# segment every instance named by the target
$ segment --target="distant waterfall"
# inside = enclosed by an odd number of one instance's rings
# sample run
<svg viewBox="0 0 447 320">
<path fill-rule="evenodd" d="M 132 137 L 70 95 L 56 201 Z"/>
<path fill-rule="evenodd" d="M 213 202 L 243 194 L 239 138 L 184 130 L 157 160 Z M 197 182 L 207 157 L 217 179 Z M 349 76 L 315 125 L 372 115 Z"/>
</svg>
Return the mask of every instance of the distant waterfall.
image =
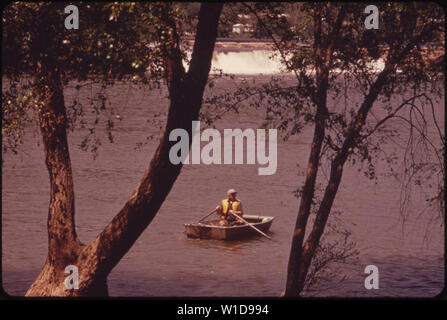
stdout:
<svg viewBox="0 0 447 320">
<path fill-rule="evenodd" d="M 241 50 L 239 51 L 214 51 L 212 60 L 211 73 L 218 73 L 220 69 L 224 73 L 240 75 L 253 75 L 286 73 L 284 66 L 281 62 L 281 58 L 277 55 L 273 57 L 274 51 L 268 50 Z M 384 66 L 384 60 L 381 58 L 373 62 L 367 63 L 366 68 L 372 73 L 377 73 L 383 70 Z M 341 73 L 347 72 L 347 71 L 336 68 L 330 72 Z M 310 68 L 306 70 L 308 74 L 314 74 L 315 69 Z M 191 52 L 187 52 L 187 58 L 191 59 Z M 185 68 L 188 69 L 188 64 L 184 63 Z"/>
<path fill-rule="evenodd" d="M 222 69 L 223 73 L 240 74 L 269 74 L 280 73 L 282 66 L 279 58 L 277 57 L 271 58 L 273 52 L 268 50 L 254 50 L 252 51 L 239 51 L 219 52 L 215 52 L 212 61 L 212 69 Z"/>
</svg>

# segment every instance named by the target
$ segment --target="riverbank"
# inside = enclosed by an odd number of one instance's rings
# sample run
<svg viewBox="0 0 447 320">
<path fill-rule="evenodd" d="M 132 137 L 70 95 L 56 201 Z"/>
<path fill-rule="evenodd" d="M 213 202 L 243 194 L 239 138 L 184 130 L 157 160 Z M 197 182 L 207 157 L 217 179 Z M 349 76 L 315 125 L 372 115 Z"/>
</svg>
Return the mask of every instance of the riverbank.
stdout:
<svg viewBox="0 0 447 320">
<path fill-rule="evenodd" d="M 275 43 L 271 39 L 233 38 L 216 38 L 215 51 L 220 52 L 240 52 L 258 50 L 275 50 Z M 434 59 L 438 59 L 444 54 L 445 50 L 443 45 L 439 44 L 432 43 L 432 44 L 421 46 L 424 56 L 431 60 Z M 189 37 L 182 40 L 188 46 L 192 47 L 194 43 L 194 37 Z M 298 47 L 304 48 L 308 48 L 312 47 L 312 44 L 303 42 L 295 45 Z M 388 49 L 382 46 L 381 50 L 385 53 Z"/>
<path fill-rule="evenodd" d="M 218 52 L 224 52 L 228 51 L 235 52 L 249 51 L 258 50 L 271 50 L 275 48 L 275 43 L 270 39 L 262 39 L 240 38 L 216 38 L 215 50 Z M 187 45 L 192 47 L 194 43 L 194 38 L 189 37 L 183 40 Z M 297 45 L 303 47 L 309 47 L 309 44 L 302 43 Z"/>
</svg>

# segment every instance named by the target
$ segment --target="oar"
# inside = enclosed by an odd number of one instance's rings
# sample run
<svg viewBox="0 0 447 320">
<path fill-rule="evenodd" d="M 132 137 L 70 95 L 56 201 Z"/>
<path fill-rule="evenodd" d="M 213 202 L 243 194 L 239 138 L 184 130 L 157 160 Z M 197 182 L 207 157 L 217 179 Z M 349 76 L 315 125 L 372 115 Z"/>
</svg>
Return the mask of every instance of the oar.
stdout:
<svg viewBox="0 0 447 320">
<path fill-rule="evenodd" d="M 230 211 L 228 212 L 230 213 L 245 223 L 259 233 L 270 240 L 274 240 L 273 239 L 260 230 L 254 226 L 238 215 Z"/>
<path fill-rule="evenodd" d="M 204 219 L 208 217 L 216 211 L 218 209 L 215 209 L 209 213 L 205 216 L 200 219 L 197 223 L 199 223 L 204 220 Z"/>
</svg>

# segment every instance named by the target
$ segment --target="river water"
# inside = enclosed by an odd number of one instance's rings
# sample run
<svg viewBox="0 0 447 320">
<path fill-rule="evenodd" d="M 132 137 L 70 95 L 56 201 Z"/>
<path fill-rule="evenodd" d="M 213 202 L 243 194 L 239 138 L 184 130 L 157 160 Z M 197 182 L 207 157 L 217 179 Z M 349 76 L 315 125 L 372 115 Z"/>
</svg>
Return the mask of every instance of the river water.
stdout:
<svg viewBox="0 0 447 320">
<path fill-rule="evenodd" d="M 291 239 L 299 202 L 292 192 L 303 184 L 304 178 L 299 173 L 306 166 L 313 129 L 309 128 L 286 141 L 278 140 L 278 167 L 275 175 L 258 175 L 258 165 L 185 165 L 172 190 L 154 220 L 108 278 L 110 296 L 278 296 L 284 288 Z M 380 176 L 377 183 L 367 178 L 352 165 L 347 164 L 334 207 L 340 211 L 337 221 L 351 232 L 350 241 L 354 242 L 359 253 L 355 261 L 328 266 L 334 276 L 310 289 L 307 295 L 350 297 L 407 296 L 430 297 L 439 294 L 444 286 L 444 228 L 434 209 L 427 209 L 422 189 L 412 188 L 412 204 L 405 209 L 404 215 L 400 212 L 401 185 L 396 179 L 386 176 L 387 164 L 379 163 L 377 169 Z M 167 110 L 166 90 L 141 88 L 125 83 L 107 89 L 116 115 L 120 114 L 122 121 L 114 120 L 114 143 L 108 143 L 101 121 L 97 130 L 102 143 L 96 158 L 78 147 L 87 133 L 87 127 L 70 133 L 69 139 L 75 186 L 77 232 L 82 242 L 87 243 L 93 240 L 96 236 L 121 208 L 139 181 L 155 150 L 160 133 L 159 126 L 150 121 L 157 115 L 163 121 Z M 10 295 L 23 295 L 36 277 L 45 261 L 47 248 L 46 221 L 49 197 L 49 181 L 39 136 L 33 134 L 34 128 L 28 128 L 25 140 L 17 155 L 3 153 L 2 180 L 2 287 Z M 233 242 L 187 239 L 183 224 L 196 221 L 216 206 L 230 187 L 237 188 L 246 213 L 275 216 L 270 234 L 276 241 L 259 237 Z M 212 66 L 237 74 L 235 78 L 216 80 L 214 88 L 235 89 L 244 81 L 262 81 L 277 70 L 277 64 L 268 60 L 268 52 L 218 53 Z M 239 113 L 227 113 L 215 124 L 216 128 L 259 128 L 263 121 L 262 111 L 245 108 Z M 379 290 L 367 290 L 364 285 L 366 265 L 376 265 L 379 270 Z M 444 128 L 444 100 L 436 103 L 441 129 Z M 95 89 L 87 86 L 80 90 L 86 100 Z M 404 137 L 408 130 L 396 122 L 393 127 Z M 75 93 L 74 88 L 66 88 L 67 105 Z M 87 112 L 86 119 L 90 123 L 95 116 Z M 139 148 L 135 149 L 139 142 L 146 142 Z M 285 81 L 292 81 L 289 75 Z"/>
</svg>

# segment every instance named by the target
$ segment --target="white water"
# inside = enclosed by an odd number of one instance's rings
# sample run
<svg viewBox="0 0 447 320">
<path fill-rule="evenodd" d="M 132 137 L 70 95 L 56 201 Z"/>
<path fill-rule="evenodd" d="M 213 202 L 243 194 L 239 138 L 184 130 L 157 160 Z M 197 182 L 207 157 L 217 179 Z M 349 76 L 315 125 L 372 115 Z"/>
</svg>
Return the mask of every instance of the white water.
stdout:
<svg viewBox="0 0 447 320">
<path fill-rule="evenodd" d="M 224 73 L 239 75 L 269 75 L 283 73 L 291 73 L 284 70 L 281 57 L 277 55 L 274 55 L 274 51 L 270 50 L 254 50 L 250 51 L 215 51 L 213 55 L 211 70 L 211 73 L 218 73 L 221 71 Z M 375 62 L 367 65 L 367 69 L 373 73 L 377 73 L 383 70 L 384 66 L 384 59 L 379 59 Z M 347 72 L 336 68 L 334 73 Z M 313 69 L 307 70 L 308 74 L 312 74 L 316 71 Z M 191 59 L 191 51 L 188 54 L 188 59 Z M 185 68 L 188 69 L 187 63 L 184 63 Z"/>
<path fill-rule="evenodd" d="M 264 50 L 255 50 L 253 51 L 229 52 L 216 52 L 213 57 L 212 64 L 212 70 L 221 68 L 224 73 L 236 74 L 271 74 L 280 73 L 282 67 L 280 59 L 276 58 L 271 58 L 272 54 L 272 51 Z"/>
</svg>

